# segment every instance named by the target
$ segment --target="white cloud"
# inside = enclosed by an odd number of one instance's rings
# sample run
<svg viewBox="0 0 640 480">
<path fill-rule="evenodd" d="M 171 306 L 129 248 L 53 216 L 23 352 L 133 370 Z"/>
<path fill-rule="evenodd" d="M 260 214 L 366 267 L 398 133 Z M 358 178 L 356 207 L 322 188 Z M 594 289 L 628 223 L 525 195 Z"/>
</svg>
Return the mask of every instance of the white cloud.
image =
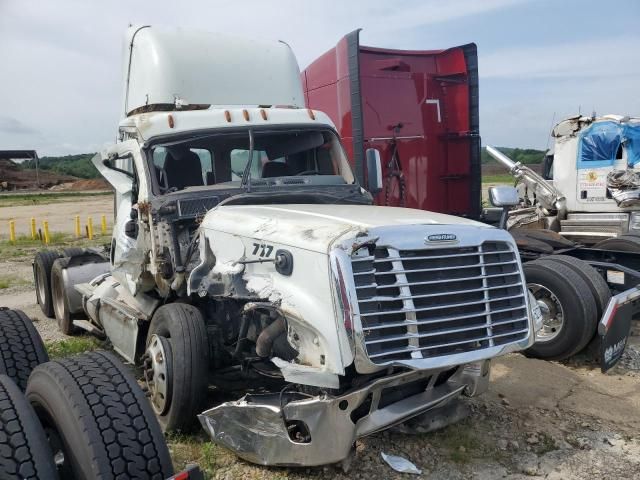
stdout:
<svg viewBox="0 0 640 480">
<path fill-rule="evenodd" d="M 577 79 L 591 77 L 608 77 L 613 79 L 628 75 L 638 76 L 640 72 L 637 49 L 638 38 L 626 36 L 597 38 L 587 41 L 501 49 L 485 54 L 480 51 L 479 62 L 479 74 L 482 79 L 489 78 L 552 78 L 571 77 Z"/>
</svg>

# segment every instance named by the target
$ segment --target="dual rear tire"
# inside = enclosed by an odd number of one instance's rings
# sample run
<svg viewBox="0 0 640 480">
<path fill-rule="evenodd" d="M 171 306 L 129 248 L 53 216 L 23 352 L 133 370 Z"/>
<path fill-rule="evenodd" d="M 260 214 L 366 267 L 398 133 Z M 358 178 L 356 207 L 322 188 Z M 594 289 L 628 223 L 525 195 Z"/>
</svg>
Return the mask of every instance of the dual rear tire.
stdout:
<svg viewBox="0 0 640 480">
<path fill-rule="evenodd" d="M 528 356 L 550 360 L 563 360 L 583 350 L 595 336 L 598 322 L 607 305 L 611 295 L 607 283 L 594 268 L 579 259 L 562 255 L 556 255 L 541 258 L 524 264 L 524 272 L 529 290 L 534 296 L 543 315 L 543 326 L 536 336 L 536 343 L 525 352 Z"/>
</svg>

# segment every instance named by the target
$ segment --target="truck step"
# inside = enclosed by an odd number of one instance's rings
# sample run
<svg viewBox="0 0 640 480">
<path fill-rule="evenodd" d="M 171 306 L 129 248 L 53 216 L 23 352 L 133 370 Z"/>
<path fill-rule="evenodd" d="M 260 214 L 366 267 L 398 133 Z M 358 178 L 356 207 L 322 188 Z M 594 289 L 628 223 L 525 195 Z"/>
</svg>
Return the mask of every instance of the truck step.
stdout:
<svg viewBox="0 0 640 480">
<path fill-rule="evenodd" d="M 106 339 L 106 336 L 104 332 L 96 326 L 87 320 L 73 320 L 73 324 L 77 327 L 86 331 L 102 340 Z"/>
</svg>

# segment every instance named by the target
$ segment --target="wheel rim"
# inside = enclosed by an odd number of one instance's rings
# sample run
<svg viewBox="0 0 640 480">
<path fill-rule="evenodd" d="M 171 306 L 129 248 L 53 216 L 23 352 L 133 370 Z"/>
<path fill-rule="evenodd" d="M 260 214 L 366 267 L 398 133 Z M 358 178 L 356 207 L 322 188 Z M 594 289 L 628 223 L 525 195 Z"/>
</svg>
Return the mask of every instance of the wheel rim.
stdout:
<svg viewBox="0 0 640 480">
<path fill-rule="evenodd" d="M 41 269 L 36 262 L 36 271 L 37 287 L 36 289 L 38 302 L 41 306 L 44 302 L 46 297 L 46 283 L 45 274 L 42 268 Z"/>
<path fill-rule="evenodd" d="M 65 313 L 64 296 L 62 289 L 61 281 L 55 276 L 52 283 L 52 298 L 54 313 L 59 324 L 65 317 Z"/>
<path fill-rule="evenodd" d="M 541 311 L 543 320 L 541 329 L 536 334 L 536 342 L 543 343 L 549 342 L 553 340 L 559 335 L 563 328 L 565 319 L 564 311 L 560 302 L 556 295 L 546 287 L 542 285 L 533 283 L 527 285 L 529 290 L 534 296 Z"/>
<path fill-rule="evenodd" d="M 170 345 L 168 339 L 162 336 L 154 334 L 151 338 L 143 359 L 144 376 L 151 404 L 156 414 L 161 415 L 165 414 L 169 409 L 171 401 L 171 384 L 170 380 L 171 364 L 171 358 Z"/>
</svg>

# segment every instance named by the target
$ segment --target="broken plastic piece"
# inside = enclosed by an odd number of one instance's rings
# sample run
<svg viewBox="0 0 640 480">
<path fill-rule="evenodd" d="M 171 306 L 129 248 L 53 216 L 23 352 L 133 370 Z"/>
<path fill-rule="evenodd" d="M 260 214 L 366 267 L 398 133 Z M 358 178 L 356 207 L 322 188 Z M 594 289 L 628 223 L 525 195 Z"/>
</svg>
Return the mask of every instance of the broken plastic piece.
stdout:
<svg viewBox="0 0 640 480">
<path fill-rule="evenodd" d="M 402 457 L 392 455 L 388 455 L 381 451 L 381 455 L 383 459 L 391 468 L 397 472 L 402 473 L 407 473 L 419 475 L 423 472 L 416 467 L 413 463 L 406 459 Z"/>
</svg>

